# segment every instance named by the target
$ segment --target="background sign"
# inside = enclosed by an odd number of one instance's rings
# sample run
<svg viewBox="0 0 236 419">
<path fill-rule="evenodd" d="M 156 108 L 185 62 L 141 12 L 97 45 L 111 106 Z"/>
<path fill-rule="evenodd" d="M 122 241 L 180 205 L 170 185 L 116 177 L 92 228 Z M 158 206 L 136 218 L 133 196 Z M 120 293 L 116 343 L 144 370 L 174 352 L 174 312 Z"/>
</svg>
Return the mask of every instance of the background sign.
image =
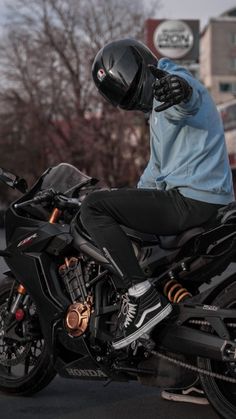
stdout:
<svg viewBox="0 0 236 419">
<path fill-rule="evenodd" d="M 175 60 L 197 62 L 199 61 L 199 20 L 158 20 L 150 19 L 146 21 L 146 42 L 148 46 L 158 58 L 165 57 L 170 58 Z"/>
</svg>

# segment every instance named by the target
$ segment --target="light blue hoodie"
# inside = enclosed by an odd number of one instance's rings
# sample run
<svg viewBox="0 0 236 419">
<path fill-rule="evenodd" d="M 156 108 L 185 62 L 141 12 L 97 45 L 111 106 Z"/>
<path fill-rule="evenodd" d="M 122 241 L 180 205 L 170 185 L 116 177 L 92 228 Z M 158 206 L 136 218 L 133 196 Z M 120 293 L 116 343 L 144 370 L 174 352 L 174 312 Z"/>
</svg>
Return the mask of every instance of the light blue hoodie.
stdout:
<svg viewBox="0 0 236 419">
<path fill-rule="evenodd" d="M 231 172 L 225 142 L 223 126 L 220 116 L 213 101 L 206 88 L 184 68 L 168 59 L 164 58 L 159 60 L 158 67 L 172 74 L 176 74 L 185 79 L 193 88 L 192 96 L 188 103 L 183 102 L 159 113 L 155 112 L 154 108 L 160 103 L 154 99 L 153 109 L 150 119 L 150 145 L 151 153 L 149 162 L 138 184 L 138 188 L 155 188 L 165 190 L 177 187 L 183 196 L 210 203 L 225 205 L 233 201 L 234 197 Z"/>
</svg>

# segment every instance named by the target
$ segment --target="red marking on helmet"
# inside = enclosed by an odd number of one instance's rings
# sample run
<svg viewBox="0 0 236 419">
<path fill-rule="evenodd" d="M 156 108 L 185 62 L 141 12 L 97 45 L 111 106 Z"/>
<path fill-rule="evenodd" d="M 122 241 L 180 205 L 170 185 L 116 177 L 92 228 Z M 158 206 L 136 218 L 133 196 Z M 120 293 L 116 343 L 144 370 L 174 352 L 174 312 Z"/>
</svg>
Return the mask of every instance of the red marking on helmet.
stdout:
<svg viewBox="0 0 236 419">
<path fill-rule="evenodd" d="M 98 76 L 99 81 L 101 81 L 105 78 L 106 74 L 104 70 L 105 69 L 99 69 L 97 73 L 97 78 Z"/>
</svg>

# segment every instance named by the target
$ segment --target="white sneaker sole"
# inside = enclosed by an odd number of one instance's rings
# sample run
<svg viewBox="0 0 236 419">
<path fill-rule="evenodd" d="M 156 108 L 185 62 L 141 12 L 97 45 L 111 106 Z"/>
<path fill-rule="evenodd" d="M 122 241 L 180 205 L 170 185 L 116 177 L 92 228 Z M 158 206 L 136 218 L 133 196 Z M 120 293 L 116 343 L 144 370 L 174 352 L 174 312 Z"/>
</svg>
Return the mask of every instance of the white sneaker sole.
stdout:
<svg viewBox="0 0 236 419">
<path fill-rule="evenodd" d="M 160 312 L 148 322 L 143 326 L 133 333 L 125 338 L 119 341 L 112 344 L 113 348 L 117 350 L 127 346 L 140 337 L 145 333 L 146 333 L 171 313 L 172 309 L 172 308 L 171 304 L 169 304 L 164 307 L 162 311 Z"/>
<path fill-rule="evenodd" d="M 207 399 L 203 397 L 197 397 L 185 395 L 168 393 L 169 392 L 163 391 L 161 393 L 161 398 L 165 400 L 179 402 L 184 402 L 202 405 L 208 405 L 209 403 Z"/>
</svg>

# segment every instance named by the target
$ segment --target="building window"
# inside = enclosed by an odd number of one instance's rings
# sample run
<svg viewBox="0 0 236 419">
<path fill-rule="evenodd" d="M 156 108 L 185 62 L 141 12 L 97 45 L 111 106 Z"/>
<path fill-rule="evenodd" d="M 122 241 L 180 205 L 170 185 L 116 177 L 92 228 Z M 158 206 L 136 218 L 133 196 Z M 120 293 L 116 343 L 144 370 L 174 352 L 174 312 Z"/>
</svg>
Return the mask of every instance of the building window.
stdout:
<svg viewBox="0 0 236 419">
<path fill-rule="evenodd" d="M 231 32 L 230 34 L 230 38 L 231 44 L 236 45 L 236 33 Z"/>
<path fill-rule="evenodd" d="M 220 92 L 228 93 L 232 92 L 232 83 L 221 83 L 220 82 L 219 87 Z"/>
<path fill-rule="evenodd" d="M 232 70 L 236 70 L 236 58 L 232 58 L 230 61 L 230 69 Z"/>
<path fill-rule="evenodd" d="M 229 104 L 231 105 L 224 104 L 226 105 L 221 105 L 221 107 L 219 109 L 223 122 L 224 126 L 224 130 L 227 131 L 231 130 L 236 129 L 236 104 Z"/>
<path fill-rule="evenodd" d="M 229 93 L 236 94 L 236 83 L 225 82 L 221 82 L 220 84 L 219 82 L 219 91 L 223 93 Z"/>
</svg>

